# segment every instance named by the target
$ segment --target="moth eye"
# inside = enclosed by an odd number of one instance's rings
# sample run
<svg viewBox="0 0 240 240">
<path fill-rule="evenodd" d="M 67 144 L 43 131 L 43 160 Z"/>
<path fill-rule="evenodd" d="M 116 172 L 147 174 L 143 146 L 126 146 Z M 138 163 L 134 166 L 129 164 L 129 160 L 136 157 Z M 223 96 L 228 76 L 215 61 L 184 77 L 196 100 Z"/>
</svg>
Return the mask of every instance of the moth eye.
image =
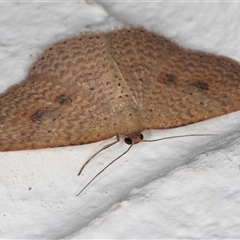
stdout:
<svg viewBox="0 0 240 240">
<path fill-rule="evenodd" d="M 132 143 L 132 139 L 130 138 L 125 138 L 125 143 L 129 145 L 133 144 Z"/>
<path fill-rule="evenodd" d="M 140 138 L 142 141 L 144 137 L 143 134 L 140 134 Z"/>
</svg>

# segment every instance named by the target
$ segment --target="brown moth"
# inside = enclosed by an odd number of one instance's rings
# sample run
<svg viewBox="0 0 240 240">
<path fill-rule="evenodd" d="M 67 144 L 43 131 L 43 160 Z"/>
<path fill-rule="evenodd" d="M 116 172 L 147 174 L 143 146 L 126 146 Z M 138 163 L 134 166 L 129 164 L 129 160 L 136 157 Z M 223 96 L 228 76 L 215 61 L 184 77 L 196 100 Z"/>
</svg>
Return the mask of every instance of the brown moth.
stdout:
<svg viewBox="0 0 240 240">
<path fill-rule="evenodd" d="M 47 48 L 35 63 L 31 67 L 25 80 L 5 92 L 0 98 L 0 151 L 6 151 L 55 147 L 91 143 L 118 135 L 123 135 L 127 137 L 127 142 L 134 145 L 142 140 L 141 132 L 146 129 L 166 129 L 186 125 L 240 110 L 240 64 L 230 58 L 184 49 L 166 38 L 141 28 L 123 28 L 104 33 L 86 33 L 76 37 L 63 40 Z"/>
</svg>

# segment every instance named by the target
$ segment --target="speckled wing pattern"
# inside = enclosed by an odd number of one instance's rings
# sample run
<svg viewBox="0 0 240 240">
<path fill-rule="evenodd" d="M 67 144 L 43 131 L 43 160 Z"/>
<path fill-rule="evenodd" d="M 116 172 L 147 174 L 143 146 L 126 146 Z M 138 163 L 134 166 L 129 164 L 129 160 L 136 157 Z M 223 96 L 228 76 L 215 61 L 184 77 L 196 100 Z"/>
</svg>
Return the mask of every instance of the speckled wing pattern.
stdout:
<svg viewBox="0 0 240 240">
<path fill-rule="evenodd" d="M 240 67 L 238 63 L 225 57 L 218 57 L 200 52 L 196 52 L 183 49 L 169 40 L 140 28 L 119 29 L 106 33 L 87 33 L 80 36 L 64 40 L 48 47 L 30 69 L 26 79 L 18 85 L 12 87 L 0 97 L 0 151 L 53 147 L 82 144 L 98 141 L 117 135 L 131 136 L 137 134 L 146 129 L 155 128 L 170 128 L 188 124 L 235 111 L 240 110 Z"/>
<path fill-rule="evenodd" d="M 77 38 L 62 41 L 49 47 L 45 51 L 31 68 L 27 77 L 20 85 L 12 87 L 0 98 L 0 150 L 34 149 L 38 148 L 53 147 L 81 144 L 101 140 L 115 135 L 119 117 L 114 119 L 114 108 L 112 105 L 113 96 L 115 90 L 107 48 L 106 36 L 102 34 L 97 35 L 93 34 L 85 34 Z"/>
<path fill-rule="evenodd" d="M 147 31 L 138 27 L 137 29 L 123 30 L 120 36 L 110 33 L 113 44 L 111 52 L 121 71 L 125 79 L 131 87 L 133 98 L 137 101 L 141 117 L 142 125 L 147 129 L 160 129 L 171 128 L 186 125 L 240 110 L 240 66 L 237 62 L 226 57 L 218 56 L 201 52 L 183 49 L 176 44 L 163 37 Z"/>
</svg>

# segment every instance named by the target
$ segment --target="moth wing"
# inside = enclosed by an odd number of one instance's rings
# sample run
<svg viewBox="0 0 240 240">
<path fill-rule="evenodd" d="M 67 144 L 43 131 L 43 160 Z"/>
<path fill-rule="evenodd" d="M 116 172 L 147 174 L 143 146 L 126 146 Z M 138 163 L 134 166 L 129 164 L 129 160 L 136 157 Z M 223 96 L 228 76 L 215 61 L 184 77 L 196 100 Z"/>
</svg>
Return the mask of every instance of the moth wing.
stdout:
<svg viewBox="0 0 240 240">
<path fill-rule="evenodd" d="M 180 48 L 169 40 L 164 37 L 148 31 L 142 28 L 131 28 L 127 29 L 121 29 L 108 33 L 110 44 L 110 54 L 115 61 L 130 89 L 133 97 L 140 111 L 144 114 L 145 107 L 149 104 L 152 104 L 149 94 L 151 94 L 152 88 L 157 79 L 159 71 L 164 64 L 170 57 L 179 52 Z"/>
<path fill-rule="evenodd" d="M 162 67 L 154 85 L 149 93 L 149 103 L 145 108 L 146 115 L 143 117 L 145 124 L 148 128 L 171 128 L 190 124 L 212 118 L 232 112 L 240 110 L 240 67 L 239 63 L 225 57 L 216 56 L 199 52 L 183 51 L 182 53 L 168 60 Z"/>
<path fill-rule="evenodd" d="M 115 124 L 111 113 L 112 109 L 108 109 L 109 105 L 105 104 L 105 107 L 98 108 L 102 100 L 94 101 L 85 89 L 81 89 L 85 94 L 77 94 L 61 85 L 59 81 L 52 76 L 36 75 L 25 81 L 18 86 L 13 87 L 0 98 L 0 149 L 1 151 L 55 147 L 80 144 L 92 142 L 112 137 L 116 134 Z"/>
<path fill-rule="evenodd" d="M 66 39 L 49 46 L 32 66 L 29 70 L 28 77 L 21 84 L 13 87 L 0 97 L 0 150 L 8 150 L 27 149 L 64 146 L 87 143 L 105 139 L 118 134 L 119 130 L 119 125 L 124 126 L 116 112 L 114 104 L 114 97 L 115 85 L 107 48 L 107 43 L 106 36 L 101 33 L 86 33 L 77 37 Z"/>
<path fill-rule="evenodd" d="M 160 129 L 171 128 L 186 125 L 215 117 L 235 111 L 240 110 L 240 65 L 235 61 L 225 57 L 221 57 L 203 53 L 186 50 L 162 36 L 157 35 L 140 28 L 132 29 L 122 30 L 121 34 L 110 33 L 111 47 L 111 53 L 130 88 L 133 96 L 137 103 L 141 113 L 141 119 L 143 126 L 148 129 Z"/>
</svg>

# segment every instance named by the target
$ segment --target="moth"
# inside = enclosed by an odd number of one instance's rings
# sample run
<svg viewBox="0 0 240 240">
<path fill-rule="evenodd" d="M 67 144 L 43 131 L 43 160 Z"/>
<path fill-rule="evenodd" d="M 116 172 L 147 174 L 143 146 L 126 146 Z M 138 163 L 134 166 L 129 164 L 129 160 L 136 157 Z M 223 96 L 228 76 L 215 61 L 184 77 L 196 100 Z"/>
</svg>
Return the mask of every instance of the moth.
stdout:
<svg viewBox="0 0 240 240">
<path fill-rule="evenodd" d="M 141 132 L 146 129 L 162 129 L 173 128 L 186 125 L 240 110 L 240 67 L 239 63 L 229 58 L 183 48 L 169 39 L 142 28 L 128 27 L 107 32 L 85 33 L 79 36 L 60 41 L 48 47 L 31 67 L 25 79 L 18 84 L 10 88 L 0 96 L 0 151 L 7 151 L 44 148 L 86 144 L 121 135 L 126 136 L 126 142 L 131 145 L 142 141 Z"/>
</svg>

